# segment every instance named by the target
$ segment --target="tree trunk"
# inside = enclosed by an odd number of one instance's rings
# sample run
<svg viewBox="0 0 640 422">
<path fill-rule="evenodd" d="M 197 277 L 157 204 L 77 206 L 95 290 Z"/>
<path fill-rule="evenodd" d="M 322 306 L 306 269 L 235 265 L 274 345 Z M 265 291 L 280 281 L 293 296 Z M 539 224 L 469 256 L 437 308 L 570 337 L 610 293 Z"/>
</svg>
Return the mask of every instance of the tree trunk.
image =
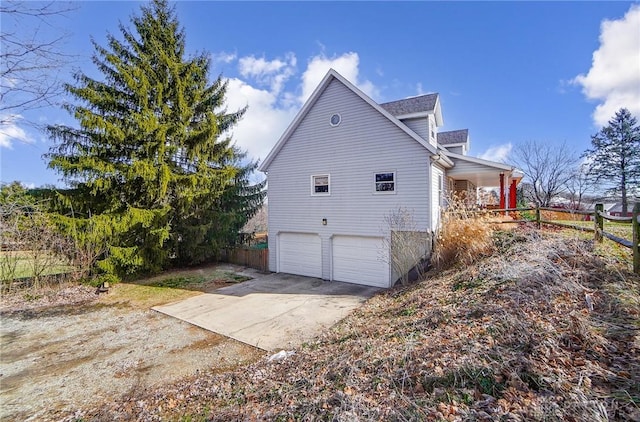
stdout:
<svg viewBox="0 0 640 422">
<path fill-rule="evenodd" d="M 622 173 L 621 183 L 622 205 L 622 213 L 621 215 L 626 217 L 627 216 L 628 208 L 627 196 L 626 183 L 626 175 L 624 171 Z"/>
</svg>

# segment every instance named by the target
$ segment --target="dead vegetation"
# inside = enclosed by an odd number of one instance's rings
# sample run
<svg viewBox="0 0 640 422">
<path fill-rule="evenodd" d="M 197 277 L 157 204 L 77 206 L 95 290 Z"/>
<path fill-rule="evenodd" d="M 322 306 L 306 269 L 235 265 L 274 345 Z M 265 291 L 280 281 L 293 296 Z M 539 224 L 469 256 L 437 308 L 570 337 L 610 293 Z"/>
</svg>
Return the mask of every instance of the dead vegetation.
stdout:
<svg viewBox="0 0 640 422">
<path fill-rule="evenodd" d="M 335 420 L 339 421 L 364 420 L 566 420 L 581 421 L 640 420 L 640 298 L 638 277 L 592 253 L 589 241 L 525 229 L 499 233 L 494 238 L 496 253 L 462 269 L 434 272 L 424 281 L 413 286 L 391 290 L 377 296 L 324 335 L 281 362 L 262 361 L 228 373 L 205 374 L 154 390 L 142 391 L 75 415 L 88 420 Z"/>
<path fill-rule="evenodd" d="M 448 207 L 442 216 L 441 227 L 436 239 L 435 246 L 431 259 L 433 265 L 437 268 L 442 270 L 459 265 L 466 266 L 480 258 L 491 254 L 494 249 L 494 243 L 492 238 L 493 228 L 490 222 L 490 218 L 485 214 L 477 212 L 468 208 L 465 198 L 453 194 L 448 199 Z"/>
</svg>

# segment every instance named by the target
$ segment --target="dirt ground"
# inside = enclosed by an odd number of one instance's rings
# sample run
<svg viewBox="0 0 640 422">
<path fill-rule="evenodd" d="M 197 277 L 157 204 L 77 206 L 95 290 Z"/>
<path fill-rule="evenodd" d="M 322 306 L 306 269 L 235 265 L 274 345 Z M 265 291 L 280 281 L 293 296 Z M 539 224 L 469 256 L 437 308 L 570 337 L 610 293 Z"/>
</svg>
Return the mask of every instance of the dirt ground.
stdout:
<svg viewBox="0 0 640 422">
<path fill-rule="evenodd" d="M 148 309 L 159 303 L 147 294 L 142 301 L 127 301 L 121 299 L 139 287 L 116 285 L 111 294 L 96 296 L 95 289 L 85 286 L 71 286 L 50 294 L 39 300 L 24 300 L 25 294 L 3 297 L 0 306 L 0 420 L 34 420 L 43 421 L 58 420 L 84 408 L 98 406 L 106 401 L 137 393 L 196 374 L 224 371 L 260 359 L 264 352 L 231 339 L 207 331 Z M 194 291 L 169 296 L 174 299 L 199 293 Z"/>
</svg>

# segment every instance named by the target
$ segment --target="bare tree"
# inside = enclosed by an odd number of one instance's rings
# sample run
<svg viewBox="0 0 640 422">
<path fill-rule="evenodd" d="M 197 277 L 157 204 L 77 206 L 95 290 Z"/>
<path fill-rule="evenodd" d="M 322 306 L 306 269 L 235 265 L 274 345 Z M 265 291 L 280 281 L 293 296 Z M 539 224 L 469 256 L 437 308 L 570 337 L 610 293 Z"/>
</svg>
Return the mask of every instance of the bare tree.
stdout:
<svg viewBox="0 0 640 422">
<path fill-rule="evenodd" d="M 571 200 L 571 209 L 578 210 L 582 208 L 582 204 L 586 194 L 594 191 L 597 183 L 589 176 L 589 166 L 586 164 L 581 164 L 575 168 L 570 179 L 567 181 L 566 186 L 570 202 Z"/>
<path fill-rule="evenodd" d="M 71 268 L 70 263 L 65 257 L 65 253 L 71 250 L 73 245 L 69 239 L 57 231 L 49 215 L 39 209 L 41 204 L 28 205 L 15 200 L 3 200 L 0 204 L 0 285 L 3 290 L 11 290 L 16 280 L 23 278 L 31 279 L 33 287 L 37 288 L 41 287 L 46 275 L 64 269 Z"/>
<path fill-rule="evenodd" d="M 0 14 L 3 18 L 0 34 L 0 131 L 22 119 L 24 111 L 51 105 L 63 91 L 60 81 L 60 73 L 69 62 L 72 56 L 63 52 L 62 45 L 68 34 L 64 26 L 57 21 L 67 17 L 69 13 L 77 8 L 72 3 L 52 1 L 46 3 L 25 1 L 3 0 L 0 4 Z"/>
<path fill-rule="evenodd" d="M 549 206 L 552 200 L 567 189 L 567 183 L 572 177 L 578 158 L 565 143 L 558 145 L 533 141 L 529 141 L 515 146 L 511 160 L 521 169 L 532 186 L 531 195 L 528 199 L 537 203 L 541 206 Z"/>
</svg>

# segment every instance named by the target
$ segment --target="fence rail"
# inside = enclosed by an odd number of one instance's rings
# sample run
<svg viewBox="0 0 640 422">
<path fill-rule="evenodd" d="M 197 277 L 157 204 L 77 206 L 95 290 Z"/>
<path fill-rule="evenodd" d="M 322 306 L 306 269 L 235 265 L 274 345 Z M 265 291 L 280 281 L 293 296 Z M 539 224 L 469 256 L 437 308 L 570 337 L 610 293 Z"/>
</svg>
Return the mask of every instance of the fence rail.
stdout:
<svg viewBox="0 0 640 422">
<path fill-rule="evenodd" d="M 625 216 L 612 216 L 604 212 L 603 204 L 596 204 L 595 211 L 570 210 L 557 208 L 541 207 L 529 207 L 497 209 L 488 209 L 477 212 L 506 215 L 504 214 L 511 214 L 515 217 L 518 212 L 535 211 L 535 222 L 538 228 L 543 224 L 557 226 L 594 233 L 594 239 L 598 242 L 602 242 L 603 238 L 606 238 L 632 250 L 633 254 L 633 270 L 636 274 L 640 274 L 640 203 L 636 203 L 633 210 L 631 217 Z M 593 217 L 594 224 L 593 228 L 542 219 L 541 211 L 547 211 L 577 215 L 589 216 Z M 632 240 L 625 239 L 608 232 L 604 231 L 604 220 L 607 220 L 622 224 L 629 223 L 632 225 Z M 501 223 L 513 223 L 530 222 L 533 220 L 527 219 L 515 219 L 499 221 Z"/>
</svg>

